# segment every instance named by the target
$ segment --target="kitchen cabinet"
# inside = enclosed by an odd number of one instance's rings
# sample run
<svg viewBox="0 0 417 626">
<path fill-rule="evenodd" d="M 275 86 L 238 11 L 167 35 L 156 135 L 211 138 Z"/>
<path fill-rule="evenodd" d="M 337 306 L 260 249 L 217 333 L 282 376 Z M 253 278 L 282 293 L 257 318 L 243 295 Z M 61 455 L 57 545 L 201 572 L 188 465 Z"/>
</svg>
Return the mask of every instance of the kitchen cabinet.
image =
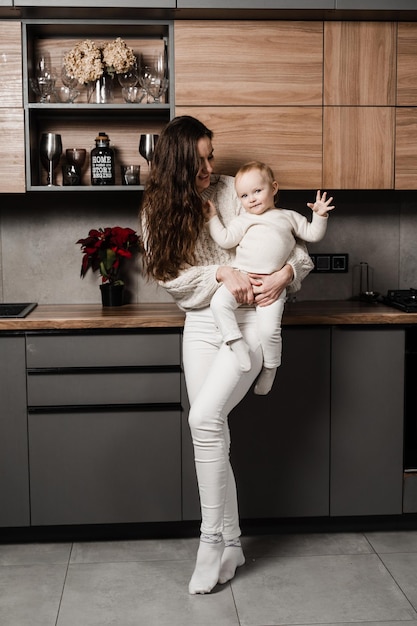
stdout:
<svg viewBox="0 0 417 626">
<path fill-rule="evenodd" d="M 387 329 L 338 327 L 332 330 L 332 373 L 331 396 L 332 413 L 331 430 L 331 461 L 330 512 L 332 516 L 396 515 L 402 513 L 403 463 L 404 368 L 405 334 L 404 329 Z"/>
<path fill-rule="evenodd" d="M 396 64 L 396 22 L 329 22 L 324 23 L 324 87 L 323 100 L 324 106 L 395 106 L 396 96 L 395 90 Z"/>
<path fill-rule="evenodd" d="M 395 107 L 340 107 L 332 106 L 324 108 L 323 133 L 323 188 L 330 189 L 392 189 L 394 184 L 394 148 L 395 126 Z"/>
<path fill-rule="evenodd" d="M 28 526 L 30 522 L 29 499 L 29 481 L 27 435 L 26 390 L 25 359 L 25 338 L 21 336 L 0 336 L 0 397 L 1 401 L 0 424 L 0 527 L 17 526 Z"/>
<path fill-rule="evenodd" d="M 272 168 L 281 188 L 298 189 L 321 189 L 322 163 L 322 107 L 316 107 L 210 107 L 182 107 L 176 106 L 176 115 L 193 115 L 206 124 L 214 133 L 214 142 L 216 165 L 216 171 L 233 176 L 244 162 L 256 159 L 267 162 Z"/>
<path fill-rule="evenodd" d="M 398 25 L 397 98 L 396 121 L 395 156 L 395 189 L 417 189 L 417 155 L 415 147 L 417 143 L 417 81 L 415 69 L 417 62 L 417 24 L 400 22 Z"/>
<path fill-rule="evenodd" d="M 400 22 L 398 25 L 398 39 L 397 62 L 397 106 L 402 107 L 417 106 L 417 78 L 415 69 L 417 62 L 417 23 L 411 23 Z"/>
<path fill-rule="evenodd" d="M 392 189 L 394 184 L 395 99 L 396 53 L 396 24 L 392 22 L 326 22 L 324 26 L 323 159 L 323 187 L 337 189 Z"/>
<path fill-rule="evenodd" d="M 416 149 L 417 141 L 417 107 L 398 107 L 396 111 L 395 164 L 395 189 L 417 189 L 417 153 Z"/>
<path fill-rule="evenodd" d="M 175 91 L 176 115 L 189 114 L 199 118 L 215 132 L 216 170 L 233 175 L 243 162 L 254 159 L 267 160 L 274 170 L 282 188 L 301 189 L 321 187 L 322 155 L 322 116 L 323 22 L 298 22 L 198 21 L 175 21 Z"/>
<path fill-rule="evenodd" d="M 21 193 L 25 191 L 25 163 L 24 140 L 24 117 L 22 97 L 22 74 L 21 59 L 22 55 L 21 34 L 21 22 L 0 21 L 1 54 L 0 59 L 0 91 L 1 95 L 0 108 L 0 134 L 3 146 L 0 157 L 0 192 Z"/>
<path fill-rule="evenodd" d="M 80 95 L 74 103 L 57 102 L 53 95 L 47 103 L 40 103 L 30 87 L 30 79 L 34 74 L 38 57 L 48 54 L 57 77 L 61 76 L 62 56 L 77 43 L 86 39 L 94 40 L 99 45 L 121 36 L 146 65 L 155 53 L 166 53 L 167 67 L 171 67 L 173 61 L 172 38 L 172 23 L 168 21 L 76 20 L 55 20 L 43 21 L 29 20 L 24 22 L 24 38 L 25 44 L 24 67 L 25 82 L 24 86 L 26 151 L 27 189 L 33 191 L 69 191 L 80 190 L 80 186 L 62 186 L 62 175 L 60 166 L 56 168 L 56 187 L 46 187 L 46 172 L 41 166 L 39 155 L 39 145 L 42 132 L 60 133 L 63 146 L 61 165 L 64 161 L 65 149 L 73 147 L 86 148 L 88 157 L 83 169 L 82 182 L 83 191 L 93 191 L 125 190 L 121 183 L 120 164 L 137 164 L 141 165 L 141 183 L 145 182 L 148 172 L 146 161 L 138 154 L 139 138 L 141 133 L 157 134 L 173 115 L 173 72 L 170 72 L 170 85 L 162 103 L 125 103 L 117 77 L 113 81 L 114 99 L 112 103 L 96 104 L 88 101 L 87 88 L 80 86 Z M 109 136 L 116 155 L 116 186 L 91 186 L 89 155 L 97 135 L 104 130 Z M 60 87 L 62 83 L 59 77 L 55 86 Z"/>
<path fill-rule="evenodd" d="M 181 453 L 180 332 L 149 331 L 119 334 L 51 336 L 34 335 L 27 338 L 28 429 L 30 477 L 31 525 L 175 521 L 181 520 Z"/>
<path fill-rule="evenodd" d="M 278 517 L 329 516 L 329 453 L 330 409 L 330 356 L 331 332 L 329 328 L 285 328 L 283 330 L 283 362 L 278 371 L 272 391 L 266 397 L 255 396 L 251 390 L 230 416 L 232 436 L 231 458 L 235 471 L 239 497 L 240 514 L 244 518 L 269 518 Z"/>
</svg>

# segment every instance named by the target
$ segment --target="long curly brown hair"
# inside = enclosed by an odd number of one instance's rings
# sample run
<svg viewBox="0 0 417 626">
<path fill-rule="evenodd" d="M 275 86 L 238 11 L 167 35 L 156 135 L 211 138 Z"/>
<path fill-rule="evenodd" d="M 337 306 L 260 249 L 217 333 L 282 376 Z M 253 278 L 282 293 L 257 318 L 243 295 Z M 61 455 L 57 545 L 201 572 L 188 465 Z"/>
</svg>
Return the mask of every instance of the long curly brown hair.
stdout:
<svg viewBox="0 0 417 626">
<path fill-rule="evenodd" d="M 202 199 L 196 187 L 196 177 L 200 167 L 200 159 L 197 148 L 198 141 L 205 136 L 212 140 L 213 133 L 198 120 L 190 116 L 180 116 L 173 119 L 162 131 L 157 142 L 151 169 L 145 189 L 142 205 L 142 222 L 145 226 L 144 233 L 145 250 L 144 257 L 146 274 L 155 279 L 165 281 L 177 277 L 180 270 L 194 262 L 194 254 L 196 242 L 204 225 L 204 220 Z"/>
</svg>

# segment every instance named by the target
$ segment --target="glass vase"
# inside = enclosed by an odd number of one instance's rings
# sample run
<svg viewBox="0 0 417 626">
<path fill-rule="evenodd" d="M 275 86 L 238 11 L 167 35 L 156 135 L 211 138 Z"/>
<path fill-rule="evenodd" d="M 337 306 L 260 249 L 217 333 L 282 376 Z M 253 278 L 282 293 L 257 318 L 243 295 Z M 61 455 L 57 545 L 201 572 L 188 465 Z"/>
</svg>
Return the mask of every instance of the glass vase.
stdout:
<svg viewBox="0 0 417 626">
<path fill-rule="evenodd" d="M 114 98 L 113 91 L 113 77 L 107 74 L 103 74 L 102 76 L 95 81 L 88 83 L 87 91 L 88 93 L 88 102 L 94 104 L 101 104 L 112 103 Z"/>
</svg>

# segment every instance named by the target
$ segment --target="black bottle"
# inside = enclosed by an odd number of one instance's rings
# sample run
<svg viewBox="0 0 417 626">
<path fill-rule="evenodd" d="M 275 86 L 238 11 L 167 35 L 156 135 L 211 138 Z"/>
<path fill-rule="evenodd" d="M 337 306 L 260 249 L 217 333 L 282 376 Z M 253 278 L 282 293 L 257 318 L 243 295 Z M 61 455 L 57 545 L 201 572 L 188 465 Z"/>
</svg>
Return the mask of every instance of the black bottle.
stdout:
<svg viewBox="0 0 417 626">
<path fill-rule="evenodd" d="M 109 138 L 105 132 L 100 132 L 96 138 L 96 147 L 91 150 L 91 185 L 115 185 L 115 158 L 113 149 L 109 147 L 110 142 Z"/>
</svg>

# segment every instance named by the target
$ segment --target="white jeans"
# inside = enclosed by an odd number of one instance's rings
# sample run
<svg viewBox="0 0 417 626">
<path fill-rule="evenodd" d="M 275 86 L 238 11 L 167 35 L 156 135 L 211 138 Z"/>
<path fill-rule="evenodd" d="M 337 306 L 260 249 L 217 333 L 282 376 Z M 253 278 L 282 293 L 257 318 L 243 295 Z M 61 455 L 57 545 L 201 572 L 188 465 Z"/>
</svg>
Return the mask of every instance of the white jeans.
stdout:
<svg viewBox="0 0 417 626">
<path fill-rule="evenodd" d="M 252 367 L 249 372 L 242 372 L 238 361 L 228 345 L 226 345 L 214 321 L 210 308 L 188 312 L 184 326 L 183 357 L 185 376 L 190 405 L 189 423 L 193 440 L 196 470 L 199 489 L 202 519 L 201 532 L 212 534 L 221 533 L 226 540 L 240 536 L 239 518 L 235 480 L 229 459 L 230 437 L 228 422 L 228 414 L 244 397 L 259 373 L 262 365 L 262 351 L 258 334 L 255 309 L 250 307 L 242 307 L 236 313 L 242 333 L 250 348 Z"/>
<path fill-rule="evenodd" d="M 282 348 L 281 323 L 286 297 L 286 290 L 284 290 L 279 299 L 272 304 L 264 307 L 258 306 L 256 310 L 259 338 L 262 346 L 264 363 L 265 367 L 270 368 L 275 368 L 281 365 Z M 240 306 L 233 295 L 224 284 L 215 292 L 210 304 L 213 316 L 225 342 L 230 342 L 242 337 L 242 333 L 238 325 L 236 318 L 236 311 Z"/>
</svg>

